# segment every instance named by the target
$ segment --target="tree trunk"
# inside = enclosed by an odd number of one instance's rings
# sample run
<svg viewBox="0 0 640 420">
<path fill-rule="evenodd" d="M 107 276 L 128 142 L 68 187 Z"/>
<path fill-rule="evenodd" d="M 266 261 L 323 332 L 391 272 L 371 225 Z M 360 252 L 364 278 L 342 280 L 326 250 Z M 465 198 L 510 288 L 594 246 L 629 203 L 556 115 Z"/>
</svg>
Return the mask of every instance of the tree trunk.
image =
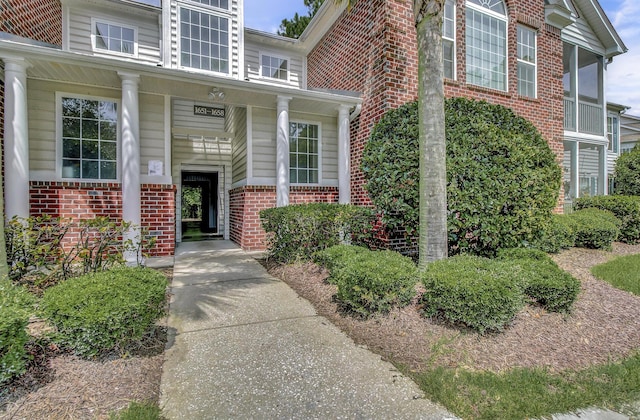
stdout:
<svg viewBox="0 0 640 420">
<path fill-rule="evenodd" d="M 447 234 L 446 160 L 443 70 L 442 37 L 442 23 L 444 7 L 444 0 L 416 0 L 413 5 L 416 22 L 419 72 L 418 77 L 419 128 L 420 166 L 419 193 L 420 200 L 419 209 L 419 267 L 422 271 L 429 262 L 446 258 L 448 253 Z"/>
</svg>

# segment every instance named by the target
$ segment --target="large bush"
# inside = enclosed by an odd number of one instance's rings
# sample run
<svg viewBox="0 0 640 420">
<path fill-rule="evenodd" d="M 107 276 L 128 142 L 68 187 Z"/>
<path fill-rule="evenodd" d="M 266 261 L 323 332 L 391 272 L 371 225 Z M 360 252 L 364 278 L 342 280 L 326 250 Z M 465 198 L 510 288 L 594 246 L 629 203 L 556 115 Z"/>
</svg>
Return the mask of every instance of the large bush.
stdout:
<svg viewBox="0 0 640 420">
<path fill-rule="evenodd" d="M 615 166 L 615 190 L 616 194 L 625 195 L 640 196 L 640 145 L 636 145 L 629 153 L 624 153 L 617 158 Z"/>
<path fill-rule="evenodd" d="M 571 212 L 568 216 L 572 222 L 575 235 L 575 247 L 598 249 L 611 249 L 612 242 L 616 240 L 619 234 L 621 222 L 609 211 L 596 208 L 587 208 Z"/>
<path fill-rule="evenodd" d="M 406 306 L 416 294 L 415 287 L 418 281 L 417 268 L 411 259 L 392 251 L 371 251 L 363 248 L 338 246 L 322 252 L 325 261 L 330 261 L 330 282 L 337 285 L 337 291 L 336 298 L 344 308 L 351 312 L 365 317 L 375 313 L 384 313 L 397 306 Z"/>
<path fill-rule="evenodd" d="M 553 152 L 534 126 L 505 107 L 462 98 L 446 100 L 447 183 L 448 223 L 450 254 L 471 253 L 492 256 L 498 248 L 516 247 L 524 243 L 533 241 L 549 222 L 552 210 L 557 202 L 561 176 L 561 171 Z M 386 113 L 373 130 L 362 159 L 362 169 L 367 180 L 366 188 L 373 202 L 382 214 L 383 222 L 391 229 L 404 228 L 409 235 L 417 235 L 418 223 L 418 185 L 419 157 L 417 103 L 409 103 Z"/>
<path fill-rule="evenodd" d="M 165 294 L 167 283 L 166 278 L 160 273 L 152 269 L 123 267 L 107 271 L 89 274 L 67 280 L 46 290 L 41 303 L 44 317 L 48 319 L 57 331 L 53 338 L 56 342 L 82 356 L 89 357 L 116 349 L 121 349 L 129 343 L 139 339 L 164 312 Z"/>
<path fill-rule="evenodd" d="M 31 312 L 32 314 L 33 297 L 25 289 L 13 285 L 7 280 L 0 280 L 0 385 L 14 377 L 23 373 L 25 369 L 25 363 L 27 359 L 27 353 L 24 345 L 30 340 L 26 330 Z"/>
<path fill-rule="evenodd" d="M 525 286 L 520 267 L 508 261 L 493 260 L 477 256 L 461 255 L 429 264 L 421 276 L 425 289 L 422 298 L 425 316 L 441 316 L 448 321 L 455 324 L 462 324 L 482 334 L 488 331 L 499 331 L 509 324 L 524 305 L 524 297 L 523 290 Z"/>
<path fill-rule="evenodd" d="M 640 196 L 597 196 L 593 197 L 585 197 L 576 199 L 575 209 L 596 208 L 609 211 L 615 215 L 621 221 L 619 240 L 623 242 L 634 244 L 640 242 Z"/>
<path fill-rule="evenodd" d="M 373 212 L 369 209 L 356 206 L 324 203 L 311 203 L 273 208 L 262 210 L 260 214 L 263 229 L 267 232 L 268 248 L 269 257 L 279 262 L 286 263 L 298 260 L 311 260 L 315 252 L 339 244 L 344 241 L 356 244 L 366 244 L 372 236 L 372 228 L 374 220 Z"/>
</svg>

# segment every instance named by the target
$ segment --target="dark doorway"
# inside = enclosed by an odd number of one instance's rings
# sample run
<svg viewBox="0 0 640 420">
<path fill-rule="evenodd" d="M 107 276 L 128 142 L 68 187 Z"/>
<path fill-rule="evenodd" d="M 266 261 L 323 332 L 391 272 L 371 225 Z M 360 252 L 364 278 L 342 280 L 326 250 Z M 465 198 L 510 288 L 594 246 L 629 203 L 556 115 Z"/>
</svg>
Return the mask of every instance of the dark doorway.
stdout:
<svg viewBox="0 0 640 420">
<path fill-rule="evenodd" d="M 197 172 L 182 172 L 182 210 L 181 214 L 182 222 L 182 241 L 198 240 L 211 239 L 218 237 L 218 172 L 209 173 Z"/>
</svg>

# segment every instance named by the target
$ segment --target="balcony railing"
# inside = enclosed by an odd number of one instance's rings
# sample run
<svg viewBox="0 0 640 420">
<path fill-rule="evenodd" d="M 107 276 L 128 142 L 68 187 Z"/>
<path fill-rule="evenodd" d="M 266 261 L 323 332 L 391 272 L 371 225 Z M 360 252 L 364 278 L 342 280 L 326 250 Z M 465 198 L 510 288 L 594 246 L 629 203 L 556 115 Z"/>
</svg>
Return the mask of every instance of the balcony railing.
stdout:
<svg viewBox="0 0 640 420">
<path fill-rule="evenodd" d="M 576 111 L 575 100 L 568 98 L 564 98 L 564 129 L 568 131 L 577 131 L 585 134 L 604 135 L 604 111 L 602 105 L 594 104 L 581 101 L 578 102 L 578 124 L 576 128 Z"/>
</svg>

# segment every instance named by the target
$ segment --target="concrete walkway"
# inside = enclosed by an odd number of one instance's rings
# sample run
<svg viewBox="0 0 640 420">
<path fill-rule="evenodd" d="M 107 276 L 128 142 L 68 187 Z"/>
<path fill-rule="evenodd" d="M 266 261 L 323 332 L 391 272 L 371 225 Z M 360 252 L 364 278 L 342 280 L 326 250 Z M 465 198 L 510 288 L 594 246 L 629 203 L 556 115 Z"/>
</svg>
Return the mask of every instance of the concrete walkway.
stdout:
<svg viewBox="0 0 640 420">
<path fill-rule="evenodd" d="M 259 419 L 263 418 L 294 419 L 446 419 L 455 417 L 439 406 L 425 399 L 416 384 L 402 375 L 390 364 L 371 352 L 359 346 L 324 318 L 318 315 L 308 302 L 300 298 L 284 283 L 268 275 L 265 269 L 253 258 L 228 241 L 181 243 L 176 251 L 169 320 L 169 342 L 162 375 L 160 404 L 166 417 L 170 419 Z"/>
</svg>

